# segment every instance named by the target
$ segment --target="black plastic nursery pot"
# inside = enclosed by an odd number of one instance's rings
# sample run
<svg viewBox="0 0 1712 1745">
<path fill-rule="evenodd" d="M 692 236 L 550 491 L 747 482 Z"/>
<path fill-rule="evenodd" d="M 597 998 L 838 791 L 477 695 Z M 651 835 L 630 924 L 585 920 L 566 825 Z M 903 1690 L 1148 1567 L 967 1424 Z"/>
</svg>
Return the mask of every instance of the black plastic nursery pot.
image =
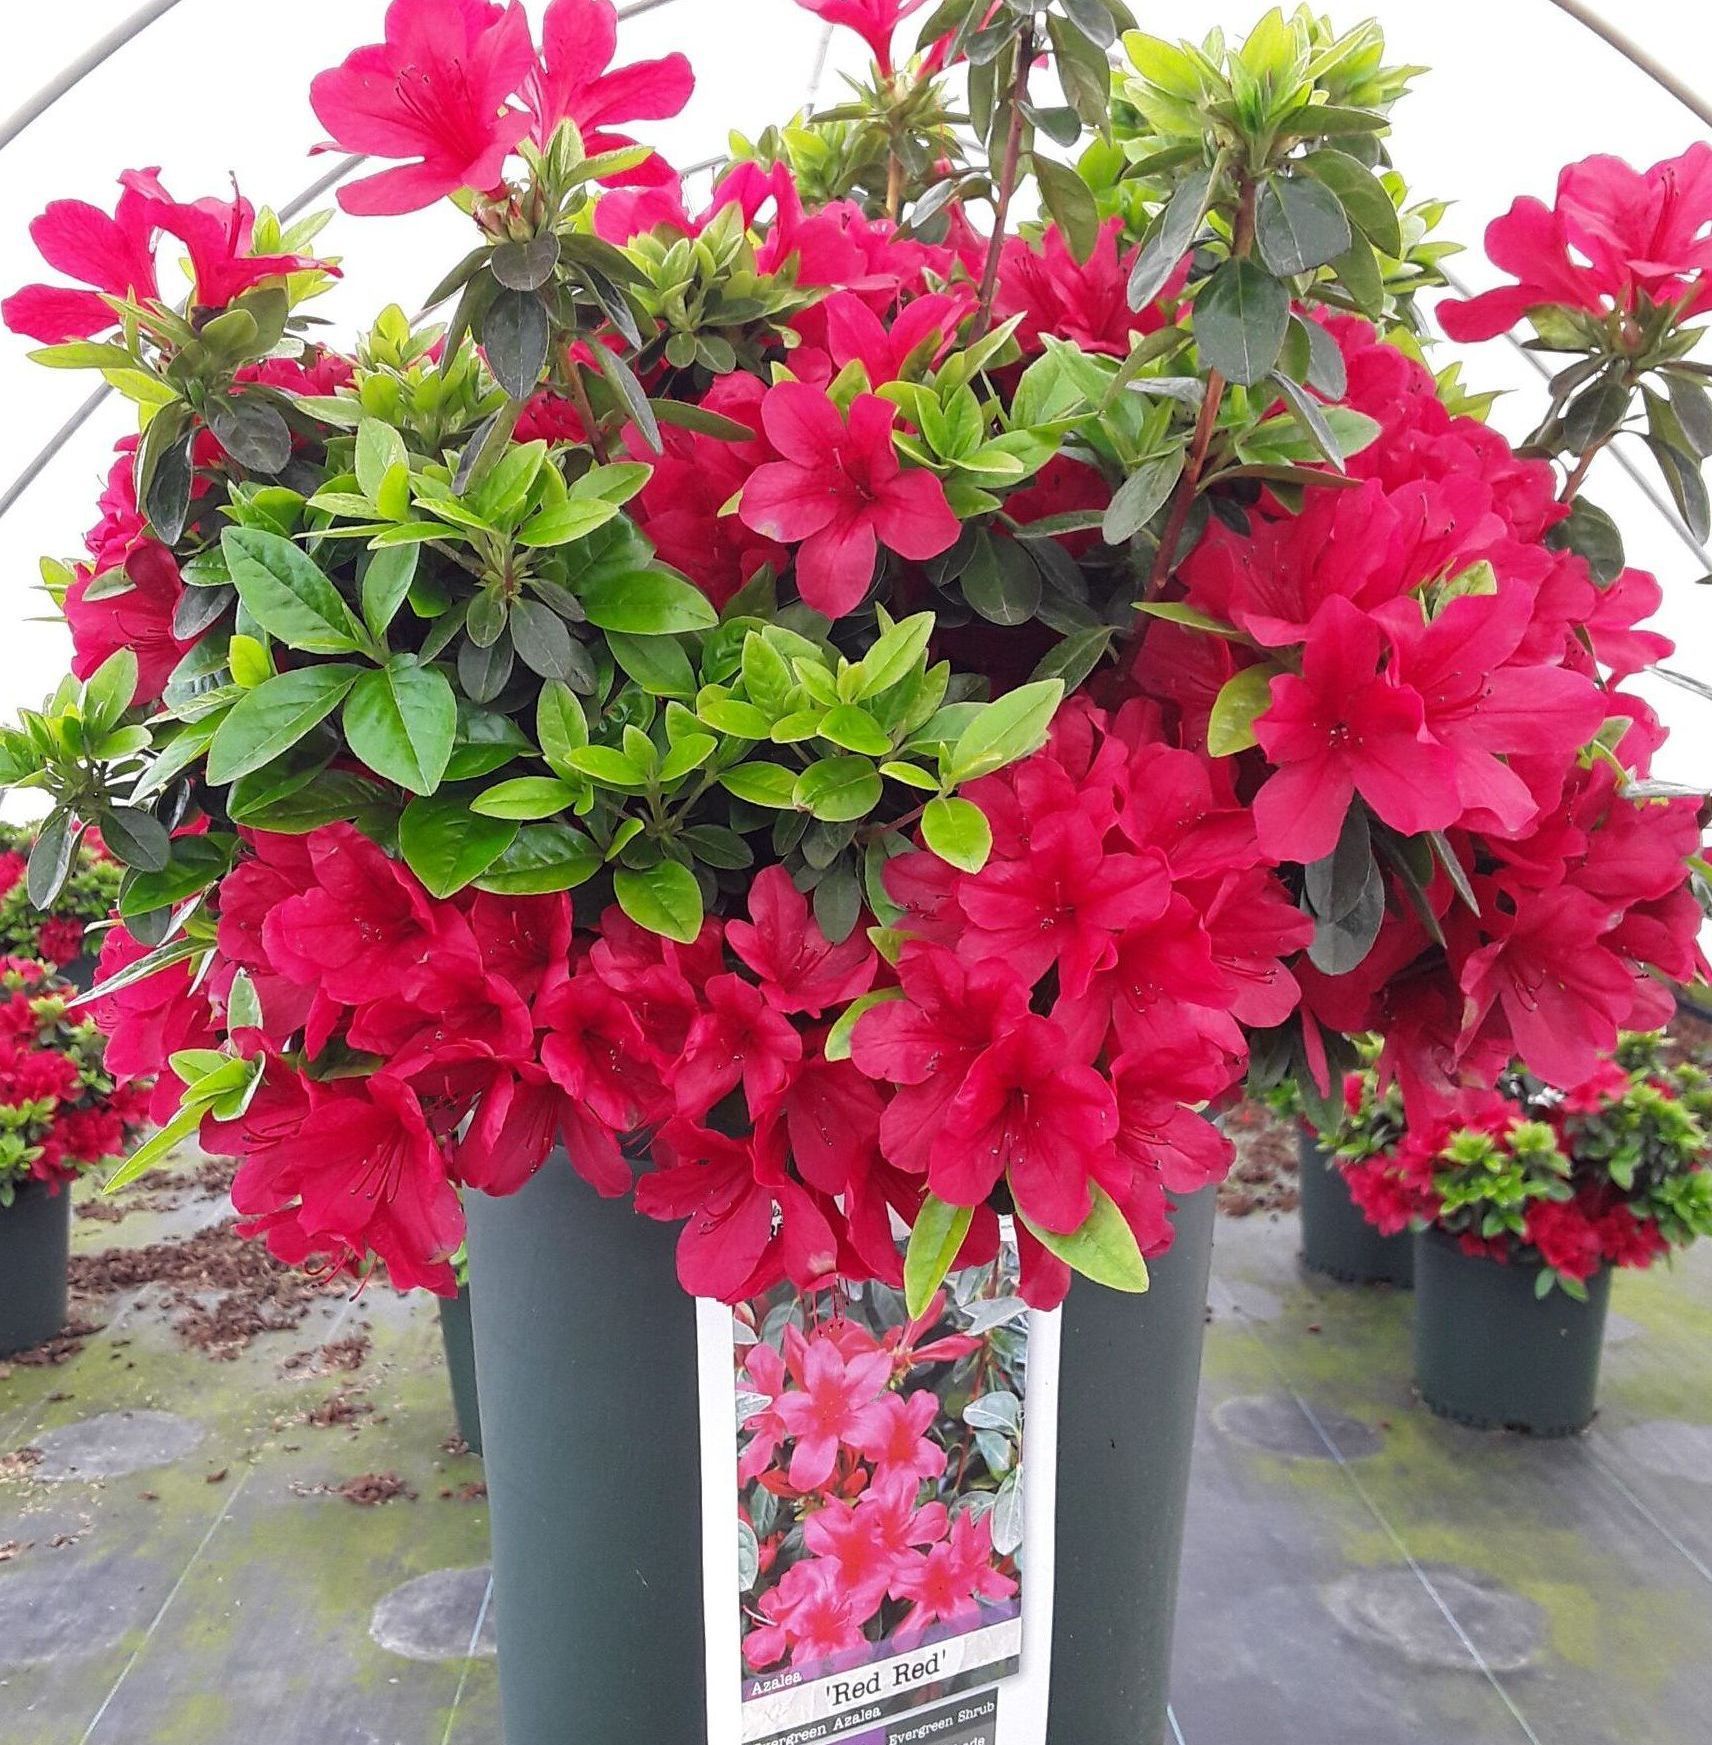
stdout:
<svg viewBox="0 0 1712 1745">
<path fill-rule="evenodd" d="M 1300 1210 L 1303 1240 L 1302 1260 L 1309 1270 L 1349 1284 L 1385 1283 L 1408 1289 L 1414 1282 L 1414 1243 L 1409 1233 L 1386 1237 L 1368 1222 L 1351 1198 L 1346 1178 L 1331 1162 L 1313 1134 L 1305 1130 L 1298 1133 Z"/>
<path fill-rule="evenodd" d="M 1589 1279 L 1587 1301 L 1576 1301 L 1557 1288 L 1543 1298 L 1536 1296 L 1537 1268 L 1466 1255 L 1453 1237 L 1432 1229 L 1417 1238 L 1414 1344 L 1416 1378 L 1425 1402 L 1436 1414 L 1477 1428 L 1518 1430 L 1541 1436 L 1565 1436 L 1584 1429 L 1595 1415 L 1598 1379 L 1611 1282 L 1609 1267 Z"/>
<path fill-rule="evenodd" d="M 458 1433 L 471 1452 L 480 1455 L 483 1449 L 476 1376 L 476 1363 L 469 1287 L 463 1286 L 455 1298 L 439 1298 L 439 1314 L 443 1344 L 450 1382 Z"/>
<path fill-rule="evenodd" d="M 67 1188 L 51 1193 L 45 1184 L 31 1179 L 18 1188 L 10 1207 L 0 1207 L 0 1358 L 31 1348 L 56 1335 L 66 1324 L 68 1309 L 68 1272 L 71 1226 L 71 1195 Z"/>
<path fill-rule="evenodd" d="M 472 1194 L 468 1206 L 475 1335 L 494 1561 L 504 1745 L 598 1745 L 632 1739 L 695 1745 L 706 1738 L 695 1305 L 676 1282 L 676 1228 L 637 1216 L 626 1201 L 600 1201 L 557 1153 L 522 1192 L 501 1200 Z M 1079 1282 L 1066 1305 L 1061 1370 L 1056 1593 L 1048 1745 L 1161 1745 L 1166 1736 L 1167 1682 L 1205 1315 L 1215 1199 L 1210 1189 L 1181 1206 L 1173 1249 L 1154 1265 L 1151 1291 L 1133 1298 Z"/>
</svg>

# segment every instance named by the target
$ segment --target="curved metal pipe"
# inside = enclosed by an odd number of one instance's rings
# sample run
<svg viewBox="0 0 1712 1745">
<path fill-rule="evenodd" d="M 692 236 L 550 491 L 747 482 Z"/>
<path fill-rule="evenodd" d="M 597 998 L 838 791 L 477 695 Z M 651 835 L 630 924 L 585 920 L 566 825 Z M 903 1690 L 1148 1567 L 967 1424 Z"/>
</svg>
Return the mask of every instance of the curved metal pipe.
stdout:
<svg viewBox="0 0 1712 1745">
<path fill-rule="evenodd" d="M 1578 22 L 1622 55 L 1698 117 L 1708 126 L 1712 128 L 1712 101 L 1703 96 L 1660 61 L 1582 0 L 1550 0 L 1551 4 Z"/>
<path fill-rule="evenodd" d="M 101 37 L 82 54 L 70 63 L 0 124 L 0 151 L 12 143 L 22 132 L 115 52 L 179 4 L 181 0 L 150 0 L 132 15 Z"/>
</svg>

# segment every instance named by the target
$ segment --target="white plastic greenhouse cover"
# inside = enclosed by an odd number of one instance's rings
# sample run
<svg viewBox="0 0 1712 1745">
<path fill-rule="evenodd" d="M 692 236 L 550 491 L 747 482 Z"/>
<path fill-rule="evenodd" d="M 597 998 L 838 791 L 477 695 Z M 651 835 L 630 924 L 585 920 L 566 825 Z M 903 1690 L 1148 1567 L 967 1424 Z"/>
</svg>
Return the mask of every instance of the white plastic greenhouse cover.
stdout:
<svg viewBox="0 0 1712 1745">
<path fill-rule="evenodd" d="M 0 66 L 0 178 L 0 291 L 38 275 L 26 225 L 50 198 L 73 195 L 110 207 L 119 170 L 155 163 L 180 199 L 223 190 L 232 174 L 250 199 L 283 207 L 337 162 L 305 155 L 320 134 L 305 95 L 312 75 L 380 32 L 385 0 L 297 0 L 289 9 L 240 0 L 77 0 L 56 6 L 5 0 L 8 52 Z M 1456 202 L 1446 229 L 1471 247 L 1452 267 L 1478 289 L 1496 280 L 1477 248 L 1485 224 L 1521 192 L 1549 198 L 1560 165 L 1597 150 L 1647 165 L 1709 134 L 1707 125 L 1573 15 L 1604 15 L 1683 85 L 1712 98 L 1712 6 L 1657 0 L 1316 0 L 1341 25 L 1376 15 L 1388 30 L 1390 58 L 1432 68 L 1398 113 L 1392 154 L 1417 191 Z M 730 128 L 754 132 L 859 65 L 861 44 L 784 0 L 622 0 L 621 60 L 684 50 L 697 68 L 697 91 L 686 113 L 650 135 L 678 164 L 719 155 Z M 0 537 L 0 717 L 40 699 L 68 657 L 68 639 L 35 584 L 39 555 L 76 552 L 128 408 L 109 401 L 88 419 L 4 510 Z M 403 220 L 338 219 L 322 245 L 345 258 L 345 281 L 317 310 L 349 331 L 394 299 L 409 307 L 467 246 L 459 215 L 446 207 Z M 1712 589 L 1693 585 L 1711 566 L 1611 458 L 1600 459 L 1591 492 L 1622 521 L 1632 562 L 1655 571 L 1666 586 L 1659 627 L 1678 641 L 1677 666 L 1712 680 Z M 41 371 L 25 361 L 26 343 L 0 334 L 0 503 L 89 394 L 88 377 Z M 1712 772 L 1712 705 L 1660 681 L 1648 690 L 1675 735 L 1658 774 L 1693 781 Z M 1493 418 L 1513 438 L 1533 426 L 1542 403 L 1540 377 L 1512 346 L 1493 341 L 1468 360 L 1472 384 L 1513 389 Z M 1216 24 L 1239 34 L 1265 9 L 1262 0 L 1136 0 L 1143 27 L 1161 35 L 1198 35 Z M 81 64 L 89 70 L 44 110 L 58 79 Z"/>
</svg>

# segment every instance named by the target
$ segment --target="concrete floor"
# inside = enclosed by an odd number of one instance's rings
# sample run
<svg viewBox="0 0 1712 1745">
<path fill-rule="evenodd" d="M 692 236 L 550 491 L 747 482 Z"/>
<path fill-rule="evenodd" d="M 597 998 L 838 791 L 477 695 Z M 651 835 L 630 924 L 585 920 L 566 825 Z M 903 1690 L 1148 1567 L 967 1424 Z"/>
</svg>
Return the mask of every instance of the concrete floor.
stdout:
<svg viewBox="0 0 1712 1745">
<path fill-rule="evenodd" d="M 1557 1444 L 1484 1436 L 1435 1421 L 1410 1398 L 1405 1296 L 1311 1283 L 1296 1267 L 1294 1215 L 1222 1221 L 1217 1244 L 1200 1433 L 1178 1635 L 1175 1720 L 1183 1745 L 1613 1745 L 1706 1745 L 1712 1696 L 1712 1252 L 1658 1275 L 1620 1279 L 1599 1424 L 1585 1438 Z M 62 1367 L 14 1369 L 0 1381 L 0 1742 L 18 1745 L 498 1745 L 480 1463 L 441 1447 L 452 1426 L 432 1307 L 383 1293 L 320 1300 L 301 1327 L 264 1336 L 232 1363 L 184 1349 L 148 1289 L 109 1301 L 103 1330 Z M 219 1200 L 187 1191 L 173 1209 L 76 1227 L 82 1250 L 160 1240 L 221 1216 Z M 377 1506 L 353 1505 L 336 1488 L 364 1474 L 396 1475 L 414 1494 Z M 303 1354 L 358 1331 L 371 1341 L 360 1370 L 331 1372 Z M 318 1427 L 307 1415 L 342 1389 L 374 1409 L 351 1425 Z"/>
</svg>

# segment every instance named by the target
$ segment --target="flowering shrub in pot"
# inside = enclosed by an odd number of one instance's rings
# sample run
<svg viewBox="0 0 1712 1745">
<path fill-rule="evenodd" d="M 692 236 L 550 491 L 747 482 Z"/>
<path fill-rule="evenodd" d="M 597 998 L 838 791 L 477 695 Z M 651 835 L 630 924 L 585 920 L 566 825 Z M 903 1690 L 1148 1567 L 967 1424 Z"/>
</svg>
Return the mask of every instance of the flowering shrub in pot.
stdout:
<svg viewBox="0 0 1712 1745">
<path fill-rule="evenodd" d="M 241 1158 L 233 1194 L 248 1229 L 282 1257 L 448 1292 L 471 1190 L 479 1344 L 580 1281 L 541 1248 L 554 1193 L 638 1267 L 630 1290 L 667 1341 L 684 1331 L 643 1221 L 608 1219 L 595 1195 L 674 1227 L 678 1280 L 722 1302 L 877 1280 L 919 1314 L 954 1270 L 991 1265 L 1013 1230 L 1024 1300 L 1065 1310 L 1068 1368 L 1081 1315 L 1128 1328 L 1109 1344 L 1146 1365 L 1144 1288 L 1188 1200 L 1229 1158 L 1206 1113 L 1249 1072 L 1330 1099 L 1357 1034 L 1377 1029 L 1410 1107 L 1436 1107 L 1513 1056 L 1569 1082 L 1695 965 L 1697 802 L 1648 785 L 1657 722 L 1620 685 L 1658 652 L 1632 625 L 1654 597 L 1580 503 L 1579 417 L 1518 453 L 1479 420 L 1484 403 L 1424 363 L 1416 303 L 1445 247 L 1385 156 L 1386 114 L 1408 85 L 1376 31 L 1272 13 L 1241 46 L 1150 39 L 1115 0 L 934 7 L 912 52 L 894 39 L 907 5 L 812 8 L 863 28 L 873 72 L 839 107 L 744 141 L 704 202 L 629 127 L 680 109 L 691 78 L 680 57 L 616 69 L 608 0 L 553 0 L 536 41 L 520 6 L 395 0 L 384 36 L 316 80 L 311 102 L 335 145 L 395 161 L 341 191 L 348 212 L 385 216 L 451 198 L 473 220 L 476 246 L 430 295 L 431 323 L 389 309 L 346 355 L 321 342 L 303 307 L 338 274 L 311 219 L 289 229 L 243 200 L 178 202 L 150 171 L 127 171 L 114 215 L 59 201 L 35 230 L 48 261 L 91 288 L 28 287 L 4 306 L 52 366 L 99 369 L 141 407 L 85 562 L 51 573 L 74 633 L 76 678 L 0 738 L 0 776 L 51 796 L 38 893 L 87 823 L 126 866 L 102 1000 L 125 1071 L 156 1070 L 160 1134 L 133 1170 L 188 1133 Z M 631 1634 L 628 1659 L 584 1631 L 554 1647 L 591 1730 L 635 1719 L 686 1737 L 699 1676 L 631 1677 L 648 1619 L 590 1585 L 586 1611 Z M 1063 1521 L 1060 1672 L 1095 1634 L 1073 1609 L 1138 1606 L 1124 1536 Z M 1091 1655 L 1053 1721 L 1062 1738 L 1133 1737 L 1163 1725 L 1160 1677 L 1112 1690 Z M 1067 1487 L 1080 1449 L 1145 1447 L 1147 1387 L 1092 1384 L 1063 1401 Z M 1676 297 L 1633 357 L 1631 392 L 1693 346 Z M 168 235 L 191 256 L 189 302 L 162 295 L 153 250 Z M 483 1226 L 515 1195 L 512 1261 L 485 1279 Z M 1627 328 L 1551 325 L 1552 341 L 1628 345 Z M 501 1542 L 507 1436 L 487 1421 Z M 1144 1463 L 1176 1487 L 1187 1445 Z M 1193 1316 L 1173 1385 L 1193 1387 Z"/>
<path fill-rule="evenodd" d="M 1424 1396 L 1436 1410 L 1472 1421 L 1556 1431 L 1580 1428 L 1592 1417 L 1605 1309 L 1613 1268 L 1646 1268 L 1712 1231 L 1712 1079 L 1692 1061 L 1667 1064 L 1658 1035 L 1626 1037 L 1616 1054 L 1580 1085 L 1565 1093 L 1522 1071 L 1505 1074 L 1496 1092 L 1469 1092 L 1435 1124 L 1405 1131 L 1344 1167 L 1353 1197 L 1375 1227 L 1391 1233 L 1412 1225 L 1423 1232 L 1421 1258 L 1434 1282 L 1417 1310 L 1417 1368 Z"/>
<path fill-rule="evenodd" d="M 0 1356 L 35 1346 L 59 1331 L 66 1319 L 71 1184 L 85 1171 L 117 1165 L 142 1124 L 144 1098 L 137 1086 L 119 1083 L 103 1064 L 104 1040 L 93 1022 L 67 1010 L 77 991 L 49 965 L 25 958 L 0 958 Z"/>
<path fill-rule="evenodd" d="M 32 901 L 26 875 L 37 832 L 27 827 L 0 826 L 0 956 L 31 959 L 52 965 L 84 989 L 90 985 L 98 942 L 90 943 L 89 930 L 108 921 L 117 902 L 122 869 L 104 850 L 97 831 L 85 832 L 77 848 L 75 861 L 50 905 L 43 911 Z"/>
</svg>

